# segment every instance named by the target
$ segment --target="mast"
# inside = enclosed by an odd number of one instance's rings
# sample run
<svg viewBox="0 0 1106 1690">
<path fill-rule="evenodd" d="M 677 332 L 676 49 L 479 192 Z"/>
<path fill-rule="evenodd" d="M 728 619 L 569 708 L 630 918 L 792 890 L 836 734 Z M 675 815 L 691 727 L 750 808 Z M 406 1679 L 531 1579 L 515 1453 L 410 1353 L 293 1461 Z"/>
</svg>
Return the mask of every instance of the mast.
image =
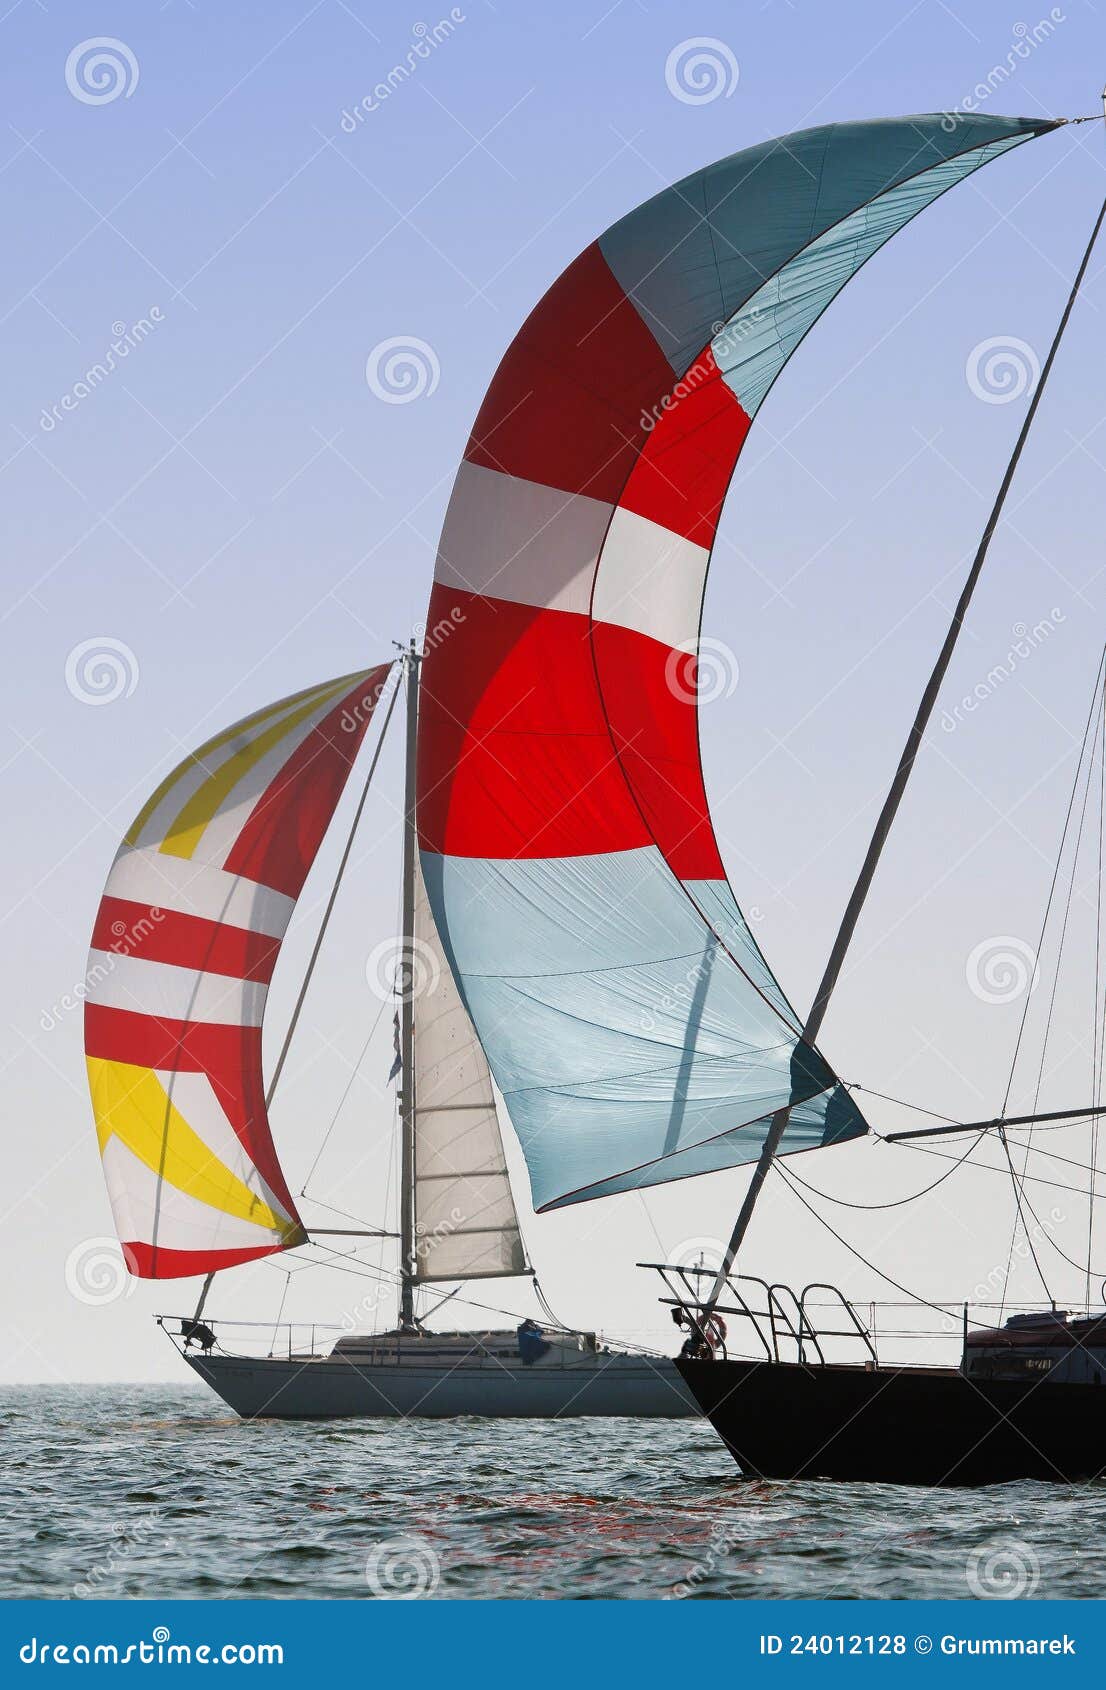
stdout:
<svg viewBox="0 0 1106 1690">
<path fill-rule="evenodd" d="M 400 1206 L 400 1330 L 415 1331 L 414 1289 L 416 1276 L 414 1187 L 415 1129 L 414 1019 L 416 855 L 417 845 L 415 797 L 419 668 L 422 660 L 412 640 L 402 659 L 406 674 L 407 706 L 402 872 L 402 958 L 400 971 L 401 1149 Z"/>
<path fill-rule="evenodd" d="M 1106 199 L 1102 203 L 1021 428 L 938 657 L 929 678 L 832 949 L 803 1032 L 804 1042 L 815 1045 L 886 841 L 895 818 L 956 645 L 1007 496 L 1106 214 Z M 724 1257 L 702 1312 L 712 1313 L 746 1233 L 766 1177 L 788 1123 L 791 1108 L 788 1104 L 774 1115 Z"/>
</svg>

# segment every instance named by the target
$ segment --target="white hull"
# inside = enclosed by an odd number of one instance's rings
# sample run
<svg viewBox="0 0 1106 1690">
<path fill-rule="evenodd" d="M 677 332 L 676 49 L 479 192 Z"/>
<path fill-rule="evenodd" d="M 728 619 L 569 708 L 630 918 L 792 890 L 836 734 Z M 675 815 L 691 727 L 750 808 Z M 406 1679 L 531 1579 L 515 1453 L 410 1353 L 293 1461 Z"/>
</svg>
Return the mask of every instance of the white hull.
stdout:
<svg viewBox="0 0 1106 1690">
<path fill-rule="evenodd" d="M 348 1339 L 328 1356 L 253 1357 L 188 1350 L 184 1359 L 243 1418 L 385 1418 L 478 1416 L 523 1418 L 602 1417 L 691 1417 L 700 1412 L 670 1359 L 605 1351 L 588 1351 L 559 1342 L 529 1366 L 503 1345 L 452 1333 L 438 1339 L 390 1340 L 347 1350 Z"/>
</svg>

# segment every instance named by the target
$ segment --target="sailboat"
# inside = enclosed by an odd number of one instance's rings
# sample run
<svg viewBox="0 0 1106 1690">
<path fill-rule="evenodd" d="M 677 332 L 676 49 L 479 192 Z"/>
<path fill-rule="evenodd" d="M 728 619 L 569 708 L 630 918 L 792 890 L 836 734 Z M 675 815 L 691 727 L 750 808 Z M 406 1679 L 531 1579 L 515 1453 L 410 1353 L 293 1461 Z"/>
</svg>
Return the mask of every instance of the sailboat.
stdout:
<svg viewBox="0 0 1106 1690">
<path fill-rule="evenodd" d="M 128 830 L 111 869 L 95 922 L 86 1007 L 87 1066 L 105 1176 L 125 1262 L 132 1275 L 159 1280 L 204 1277 L 198 1304 L 187 1315 L 159 1318 L 189 1366 L 238 1413 L 246 1417 L 689 1416 L 698 1412 L 669 1357 L 604 1344 L 596 1335 L 526 1318 L 515 1329 L 464 1331 L 432 1329 L 419 1304 L 429 1290 L 468 1283 L 529 1275 L 488 1066 L 441 946 L 415 849 L 414 781 L 421 655 L 411 646 L 396 661 L 299 691 L 209 739 L 162 780 Z M 268 1115 L 337 899 L 392 712 L 404 691 L 407 703 L 402 935 L 395 1007 L 402 1167 L 396 1232 L 381 1228 L 305 1226 L 276 1154 Z M 349 1331 L 332 1343 L 319 1328 L 304 1347 L 269 1327 L 265 1353 L 242 1351 L 242 1334 L 205 1314 L 214 1281 L 242 1265 L 337 1236 L 397 1239 L 399 1325 L 383 1333 Z M 267 1089 L 262 1075 L 262 1024 L 270 982 L 295 905 L 387 688 L 390 693 L 365 782 L 284 1040 Z"/>
<path fill-rule="evenodd" d="M 631 211 L 581 252 L 537 305 L 506 352 L 477 416 L 445 518 L 428 623 L 456 629 L 427 655 L 417 791 L 423 878 L 459 986 L 526 1157 L 538 1213 L 749 1163 L 753 1173 L 723 1261 L 707 1270 L 662 1263 L 668 1308 L 686 1336 L 678 1369 L 745 1473 L 935 1483 L 1084 1478 L 1106 1470 L 1106 1314 L 1032 1311 L 1001 1327 L 966 1310 L 960 1367 L 887 1367 L 858 1311 L 831 1285 L 791 1289 L 736 1270 L 764 1179 L 787 1158 L 860 1138 L 871 1126 L 818 1043 L 825 1013 L 922 740 L 1103 219 L 1091 237 L 809 1013 L 798 1014 L 771 970 L 727 881 L 708 808 L 699 753 L 700 621 L 707 570 L 733 470 L 766 395 L 831 302 L 887 241 L 941 196 L 1011 152 L 1087 119 L 1015 118 L 960 111 L 817 127 L 762 143 L 707 166 Z M 997 1110 L 993 1121 L 958 1125 L 1007 1144 L 1017 1119 Z M 742 1359 L 728 1322 L 751 1332 L 752 1359 Z M 1098 1118 L 1098 1102 L 1063 1116 Z"/>
</svg>

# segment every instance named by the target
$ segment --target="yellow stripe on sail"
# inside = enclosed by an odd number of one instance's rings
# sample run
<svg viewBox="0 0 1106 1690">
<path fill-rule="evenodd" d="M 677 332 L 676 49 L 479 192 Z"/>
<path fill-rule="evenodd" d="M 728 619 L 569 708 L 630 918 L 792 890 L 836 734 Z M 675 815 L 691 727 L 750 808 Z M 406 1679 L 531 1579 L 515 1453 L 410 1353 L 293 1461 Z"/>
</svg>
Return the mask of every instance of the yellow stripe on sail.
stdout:
<svg viewBox="0 0 1106 1690">
<path fill-rule="evenodd" d="M 101 1154 L 113 1134 L 142 1162 L 181 1193 L 220 1212 L 286 1238 L 300 1235 L 301 1229 L 254 1192 L 216 1157 L 174 1106 L 156 1073 L 148 1068 L 107 1059 L 87 1057 L 88 1071 Z"/>
<path fill-rule="evenodd" d="M 344 680 L 322 692 L 288 716 L 267 729 L 222 764 L 187 801 L 170 827 L 159 848 L 161 853 L 191 860 L 207 826 L 219 812 L 239 783 L 267 753 L 286 738 L 314 712 L 346 690 L 348 683 Z"/>
<path fill-rule="evenodd" d="M 143 831 L 160 804 L 188 772 L 204 763 L 239 736 L 249 733 L 306 700 L 317 703 L 333 691 L 354 683 L 358 676 L 354 674 L 338 681 L 304 690 L 258 711 L 214 736 L 174 768 L 162 781 L 140 811 L 125 835 L 123 845 L 131 847 L 138 846 Z"/>
</svg>

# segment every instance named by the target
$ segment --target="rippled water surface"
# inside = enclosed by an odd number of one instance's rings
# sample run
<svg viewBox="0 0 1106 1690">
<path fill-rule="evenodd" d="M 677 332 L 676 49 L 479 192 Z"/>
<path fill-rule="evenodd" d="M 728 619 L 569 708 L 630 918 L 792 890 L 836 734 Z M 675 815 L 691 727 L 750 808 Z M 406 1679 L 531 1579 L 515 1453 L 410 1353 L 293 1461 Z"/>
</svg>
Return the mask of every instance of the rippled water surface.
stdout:
<svg viewBox="0 0 1106 1690">
<path fill-rule="evenodd" d="M 5 1596 L 254 1597 L 368 1597 L 414 1591 L 438 1597 L 959 1597 L 996 1593 L 1054 1597 L 1106 1595 L 1106 1485 L 1061 1490 L 1036 1483 L 961 1492 L 743 1480 L 706 1423 L 660 1421 L 243 1423 L 202 1391 L 154 1385 L 12 1389 L 0 1394 L 0 1426 L 7 1482 L 0 1541 Z"/>
</svg>

